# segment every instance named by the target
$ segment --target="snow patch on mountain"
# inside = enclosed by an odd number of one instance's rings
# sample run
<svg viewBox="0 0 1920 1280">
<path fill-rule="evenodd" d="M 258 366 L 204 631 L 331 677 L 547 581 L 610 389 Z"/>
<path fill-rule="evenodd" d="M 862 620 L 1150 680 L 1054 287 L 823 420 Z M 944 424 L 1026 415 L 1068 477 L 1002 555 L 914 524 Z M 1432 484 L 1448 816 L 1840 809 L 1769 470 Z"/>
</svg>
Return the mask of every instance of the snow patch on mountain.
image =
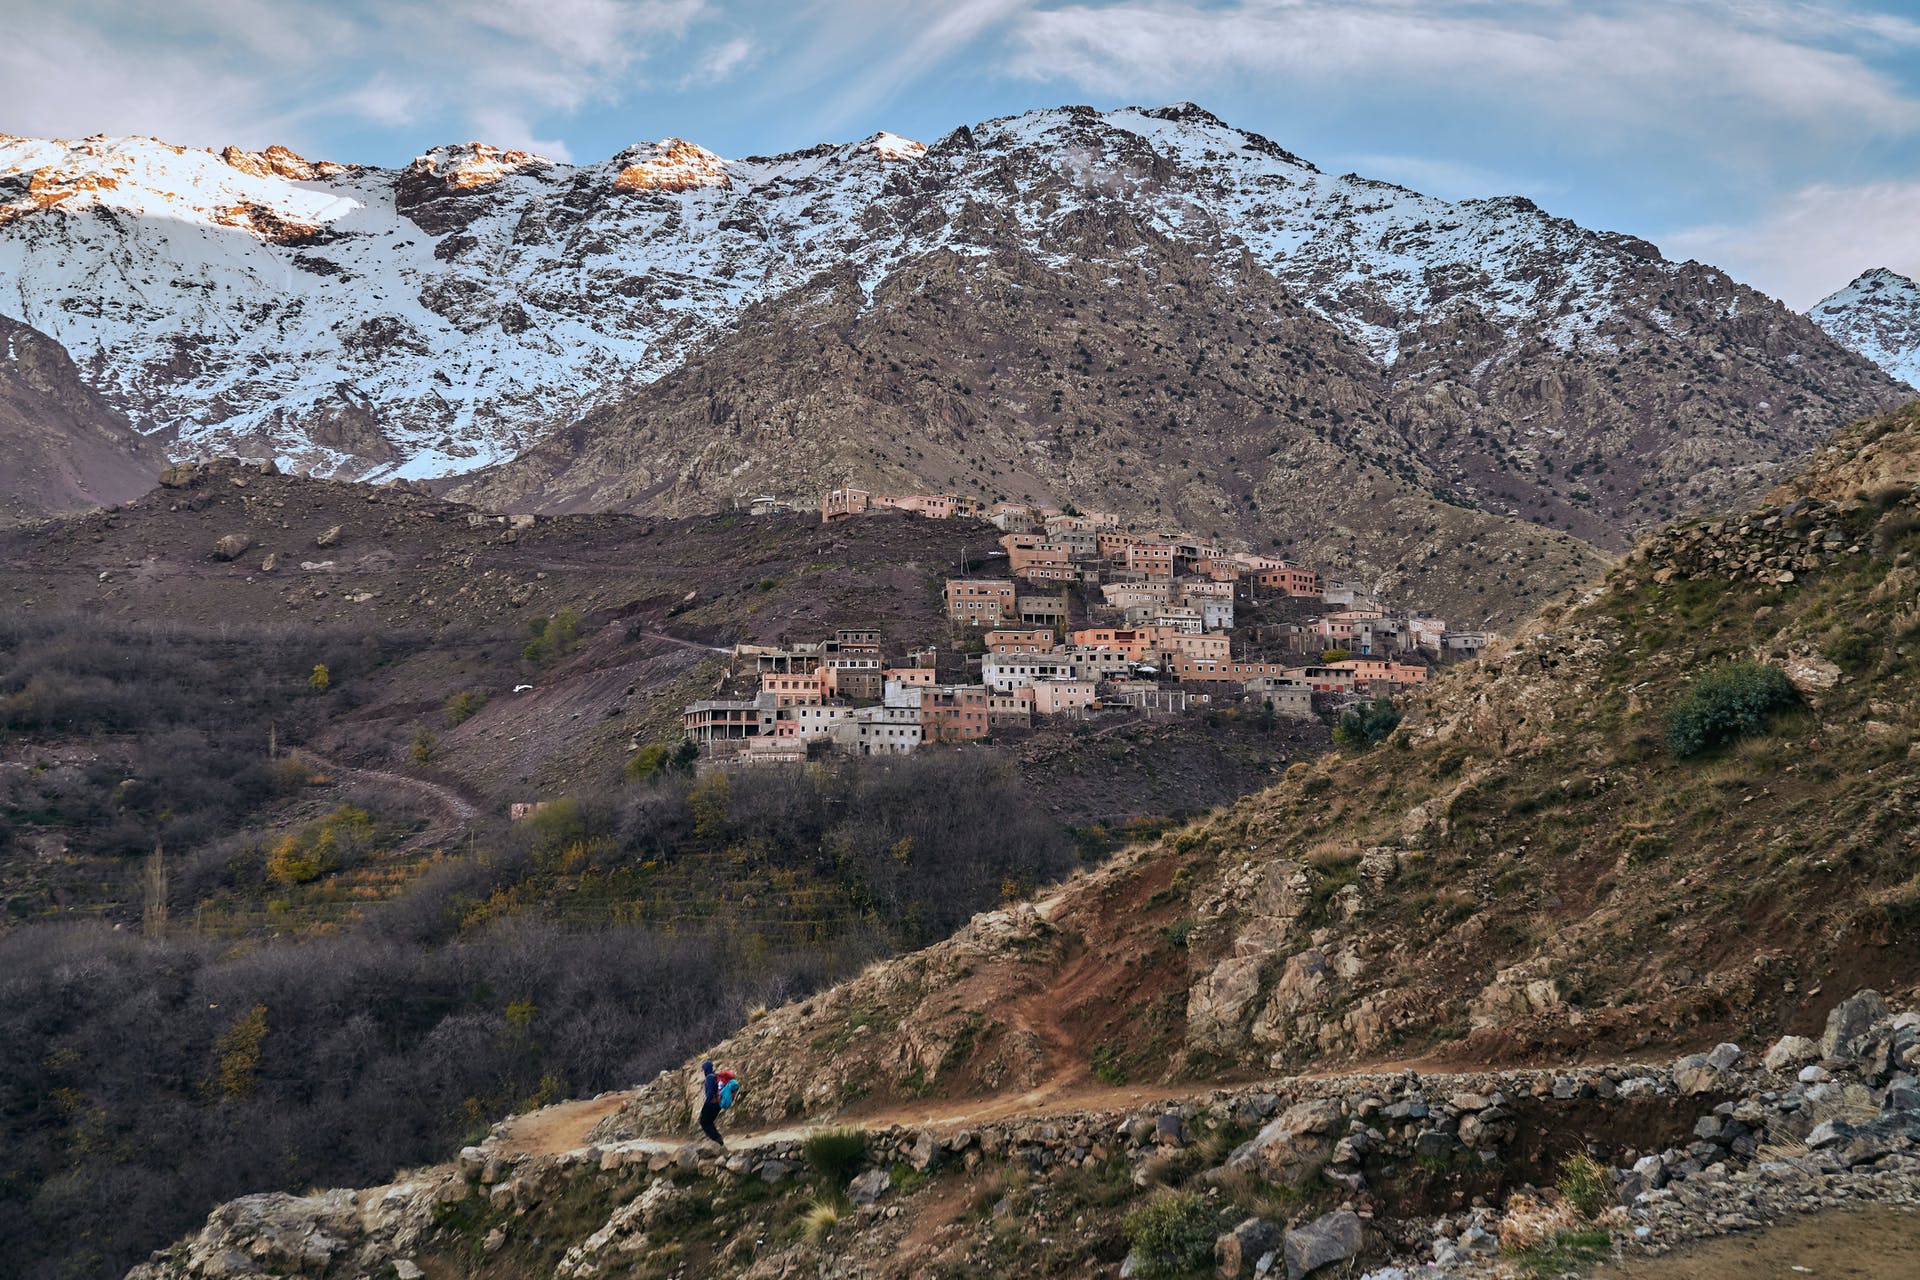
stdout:
<svg viewBox="0 0 1920 1280">
<path fill-rule="evenodd" d="M 135 423 L 180 455 L 239 451 L 326 473 L 427 476 L 474 470 L 512 456 L 554 428 L 677 368 L 751 306 L 837 273 L 871 296 L 895 270 L 930 253 L 1025 252 L 1044 264 L 1127 249 L 1101 244 L 1095 228 L 1130 220 L 1186 245 L 1229 285 L 1248 271 L 1270 272 L 1388 368 L 1419 372 L 1431 333 L 1437 354 L 1462 316 L 1495 327 L 1510 354 L 1534 344 L 1607 350 L 1618 328 L 1620 287 L 1679 271 L 1642 240 L 1587 231 L 1518 199 L 1451 203 L 1353 175 L 1330 176 L 1272 142 L 1185 104 L 1152 110 L 1059 108 L 962 127 L 930 147 L 887 133 L 781 156 L 729 161 L 680 138 L 640 144 L 598 164 L 574 165 L 476 143 L 434 149 L 400 170 L 310 162 L 283 148 L 213 154 L 135 138 L 53 142 L 0 138 L 0 309 L 64 343 L 87 378 Z M 1684 314 L 1660 322 L 1683 333 Z"/>
<path fill-rule="evenodd" d="M 1920 388 L 1920 283 L 1882 267 L 1865 271 L 1848 285 L 1825 298 L 1809 311 L 1809 317 L 1832 337 L 1912 387 Z"/>
</svg>

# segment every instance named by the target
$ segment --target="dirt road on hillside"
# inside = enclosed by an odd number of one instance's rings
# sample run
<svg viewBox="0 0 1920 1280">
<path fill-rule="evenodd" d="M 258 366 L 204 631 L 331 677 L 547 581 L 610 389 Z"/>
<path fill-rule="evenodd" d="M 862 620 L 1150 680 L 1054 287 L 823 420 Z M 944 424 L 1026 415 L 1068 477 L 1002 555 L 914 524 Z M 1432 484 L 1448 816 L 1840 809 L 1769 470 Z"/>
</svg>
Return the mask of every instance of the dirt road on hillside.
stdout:
<svg viewBox="0 0 1920 1280">
<path fill-rule="evenodd" d="M 945 1132 L 1019 1116 L 1038 1119 L 1100 1111 L 1134 1110 L 1186 1097 L 1204 1098 L 1216 1085 L 1183 1095 L 1176 1086 L 1146 1084 L 1105 1086 L 1091 1083 L 1084 1068 L 1066 1072 L 1029 1091 L 957 1103 L 891 1107 L 864 1112 L 857 1109 L 813 1123 L 735 1135 L 721 1124 L 730 1149 L 743 1150 L 802 1138 L 818 1129 L 844 1124 L 870 1128 L 909 1127 Z M 506 1120 L 503 1135 L 489 1143 L 490 1148 L 512 1155 L 552 1155 L 585 1148 L 592 1128 L 636 1097 L 637 1089 L 556 1104 Z M 1291 1076 L 1286 1080 L 1318 1080 L 1352 1076 L 1387 1076 L 1410 1071 L 1432 1074 L 1477 1070 L 1483 1065 L 1437 1058 L 1363 1065 Z M 684 1134 L 656 1134 L 634 1140 L 644 1146 L 672 1152 L 696 1137 L 692 1131 Z M 1050 1041 L 1057 1028 L 1034 1027 L 1035 1032 Z"/>
<path fill-rule="evenodd" d="M 343 764 L 303 747 L 295 750 L 299 756 L 337 783 L 352 780 L 396 787 L 423 798 L 453 824 L 463 823 L 479 816 L 480 811 L 474 803 L 453 788 L 427 779 L 381 770 L 361 768 Z"/>
</svg>

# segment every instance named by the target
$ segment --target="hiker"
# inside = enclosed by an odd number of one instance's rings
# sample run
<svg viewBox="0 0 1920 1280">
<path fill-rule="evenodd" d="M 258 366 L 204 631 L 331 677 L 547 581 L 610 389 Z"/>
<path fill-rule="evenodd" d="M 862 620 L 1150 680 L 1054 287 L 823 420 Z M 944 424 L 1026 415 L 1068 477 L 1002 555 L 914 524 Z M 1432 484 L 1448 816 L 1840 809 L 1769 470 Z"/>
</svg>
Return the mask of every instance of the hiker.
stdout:
<svg viewBox="0 0 1920 1280">
<path fill-rule="evenodd" d="M 739 1082 L 733 1071 L 716 1071 L 714 1063 L 709 1059 L 702 1062 L 703 1080 L 703 1103 L 699 1118 L 699 1127 L 708 1139 L 724 1148 L 725 1144 L 718 1130 L 715 1122 L 720 1111 L 730 1107 L 739 1088 Z"/>
</svg>

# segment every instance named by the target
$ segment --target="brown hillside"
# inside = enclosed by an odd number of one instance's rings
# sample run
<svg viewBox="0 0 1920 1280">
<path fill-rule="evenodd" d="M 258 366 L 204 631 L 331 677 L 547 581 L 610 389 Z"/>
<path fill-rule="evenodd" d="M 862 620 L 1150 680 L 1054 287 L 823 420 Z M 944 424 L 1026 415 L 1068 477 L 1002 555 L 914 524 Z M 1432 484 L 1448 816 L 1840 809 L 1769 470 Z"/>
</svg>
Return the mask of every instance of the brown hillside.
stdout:
<svg viewBox="0 0 1920 1280">
<path fill-rule="evenodd" d="M 1423 1057 L 1479 1062 L 1640 1051 L 1818 1021 L 1835 991 L 1911 989 L 1920 979 L 1920 766 L 1912 752 L 1920 660 L 1920 406 L 1851 427 L 1769 506 L 1742 517 L 1678 527 L 1645 542 L 1591 599 L 1548 611 L 1503 649 L 1438 681 L 1384 746 L 1295 767 L 1283 784 L 1077 879 L 1049 899 L 981 917 L 951 941 L 882 966 L 806 1004 L 777 1011 L 713 1051 L 757 1083 L 743 1103 L 757 1120 L 783 1121 L 936 1096 L 1062 1091 L 1090 1080 L 1159 1082 Z M 1771 716 L 1763 733 L 1682 760 L 1668 748 L 1663 718 L 1701 674 L 1732 659 L 1783 666 L 1799 688 L 1798 705 Z M 678 1077 L 650 1089 L 602 1133 L 654 1132 L 681 1106 Z"/>
<path fill-rule="evenodd" d="M 166 464 L 165 453 L 132 430 L 123 417 L 82 381 L 68 354 L 57 342 L 27 325 L 0 315 L 0 524 L 28 521 L 128 500 L 154 487 L 154 477 Z"/>
</svg>

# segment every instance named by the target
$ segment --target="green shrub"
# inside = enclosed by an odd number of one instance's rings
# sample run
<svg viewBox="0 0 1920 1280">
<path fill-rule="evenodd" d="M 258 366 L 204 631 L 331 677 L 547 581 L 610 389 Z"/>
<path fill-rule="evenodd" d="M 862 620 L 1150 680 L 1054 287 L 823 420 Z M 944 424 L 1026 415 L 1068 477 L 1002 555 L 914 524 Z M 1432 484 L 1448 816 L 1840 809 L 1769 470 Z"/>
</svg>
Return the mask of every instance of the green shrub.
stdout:
<svg viewBox="0 0 1920 1280">
<path fill-rule="evenodd" d="M 1761 662 L 1735 662 L 1708 671 L 1695 680 L 1682 699 L 1666 713 L 1667 744 L 1675 756 L 1684 759 L 1764 730 L 1768 719 L 1776 712 L 1794 705 L 1799 700 L 1791 683 L 1780 669 Z"/>
<path fill-rule="evenodd" d="M 1380 698 L 1368 706 L 1342 716 L 1334 731 L 1334 741 L 1341 745 L 1369 748 L 1385 738 L 1396 728 L 1402 716 L 1389 698 Z"/>
<path fill-rule="evenodd" d="M 861 1127 L 844 1127 L 819 1131 L 810 1135 L 805 1142 L 804 1151 L 808 1164 L 831 1183 L 838 1185 L 849 1181 L 865 1161 L 867 1132 Z"/>
<path fill-rule="evenodd" d="M 344 804 L 325 817 L 283 837 L 270 851 L 267 864 L 268 878 L 275 884 L 286 886 L 308 883 L 362 855 L 372 846 L 376 825 L 366 810 Z"/>
<path fill-rule="evenodd" d="M 1607 1169 L 1585 1153 L 1576 1153 L 1563 1162 L 1555 1186 L 1562 1196 L 1587 1219 L 1592 1220 L 1612 1204 L 1612 1181 Z"/>
<path fill-rule="evenodd" d="M 1136 1274 L 1146 1279 L 1181 1276 L 1210 1267 L 1219 1218 L 1204 1196 L 1194 1193 L 1166 1193 L 1128 1214 L 1122 1222 L 1126 1239 L 1141 1261 Z"/>
<path fill-rule="evenodd" d="M 521 653 L 525 660 L 536 665 L 543 665 L 557 660 L 573 650 L 577 645 L 581 618 L 577 611 L 570 608 L 562 608 L 550 617 L 531 619 L 528 628 L 529 638 Z"/>
<path fill-rule="evenodd" d="M 690 771 L 699 755 L 699 745 L 690 739 L 675 745 L 662 742 L 651 743 L 641 748 L 627 763 L 624 770 L 626 778 L 631 781 L 644 781 L 671 771 Z"/>
<path fill-rule="evenodd" d="M 429 729 L 420 726 L 413 735 L 410 744 L 410 757 L 415 764 L 424 766 L 432 763 L 437 752 L 439 738 Z"/>
<path fill-rule="evenodd" d="M 468 720 L 486 704 L 488 696 L 484 690 L 464 690 L 451 695 L 443 706 L 450 724 L 456 726 Z"/>
<path fill-rule="evenodd" d="M 1869 666 L 1877 656 L 1881 646 L 1878 637 L 1871 633 L 1860 631 L 1850 631 L 1825 649 L 1825 655 L 1845 672 L 1856 673 Z"/>
</svg>

